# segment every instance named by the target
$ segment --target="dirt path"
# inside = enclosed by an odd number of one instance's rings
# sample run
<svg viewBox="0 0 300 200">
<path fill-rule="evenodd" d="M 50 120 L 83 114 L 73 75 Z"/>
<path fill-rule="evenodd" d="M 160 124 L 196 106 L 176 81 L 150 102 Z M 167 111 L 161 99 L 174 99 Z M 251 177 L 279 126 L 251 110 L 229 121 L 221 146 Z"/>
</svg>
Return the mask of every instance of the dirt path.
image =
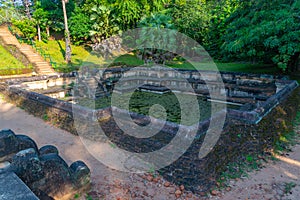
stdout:
<svg viewBox="0 0 300 200">
<path fill-rule="evenodd" d="M 54 127 L 16 107 L 14 105 L 7 103 L 0 99 L 0 129 L 10 128 L 17 134 L 26 134 L 35 140 L 39 147 L 49 144 L 57 146 L 61 156 L 65 159 L 68 164 L 77 160 L 82 160 L 90 167 L 92 174 L 92 191 L 88 194 L 95 199 L 103 199 L 107 200 L 122 199 L 143 199 L 168 200 L 177 199 L 175 193 L 179 194 L 179 189 L 172 185 L 165 187 L 165 181 L 161 178 L 154 179 L 150 176 L 146 177 L 141 177 L 141 175 L 122 173 L 110 169 L 106 167 L 90 155 L 81 142 L 79 137 L 72 135 L 67 132 Z M 279 157 L 280 161 L 267 164 L 266 168 L 254 173 L 250 173 L 249 179 L 234 181 L 230 182 L 231 188 L 220 193 L 216 196 L 210 196 L 211 199 L 233 200 L 238 199 L 248 200 L 281 199 L 289 199 L 296 200 L 300 199 L 300 145 L 294 147 L 292 152 L 286 157 Z M 199 199 L 199 198 L 184 190 L 178 199 Z M 82 196 L 81 199 L 86 199 Z"/>
<path fill-rule="evenodd" d="M 270 162 L 266 164 L 263 169 L 255 172 L 251 172 L 247 178 L 235 181 L 231 181 L 229 189 L 227 189 L 231 191 L 220 192 L 218 197 L 212 197 L 212 199 L 233 200 L 233 199 L 250 200 L 300 200 L 300 144 L 296 145 L 297 146 L 292 147 L 292 151 L 282 156 L 275 156 L 279 161 L 267 161 Z M 300 135 L 300 127 L 295 127 L 294 131 Z"/>
</svg>

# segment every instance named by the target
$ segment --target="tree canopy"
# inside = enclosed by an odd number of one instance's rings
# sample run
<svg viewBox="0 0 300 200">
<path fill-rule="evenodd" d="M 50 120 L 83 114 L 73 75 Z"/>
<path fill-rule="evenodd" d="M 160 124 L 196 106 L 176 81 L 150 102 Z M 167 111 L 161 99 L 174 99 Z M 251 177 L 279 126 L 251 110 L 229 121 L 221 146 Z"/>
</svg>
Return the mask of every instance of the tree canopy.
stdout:
<svg viewBox="0 0 300 200">
<path fill-rule="evenodd" d="M 293 71 L 299 66 L 300 54 L 300 0 L 276 0 L 270 1 L 256 0 L 154 0 L 69 0 L 66 5 L 66 9 L 72 43 L 79 45 L 89 45 L 98 44 L 116 34 L 141 26 L 161 26 L 178 30 L 200 43 L 215 59 L 223 61 L 238 61 L 258 63 L 271 63 L 276 65 L 284 71 Z M 6 1 L 0 0 L 0 23 L 12 22 L 28 37 L 35 37 L 36 35 L 45 40 L 54 32 L 61 32 L 64 28 L 64 18 L 61 0 L 30 0 Z"/>
<path fill-rule="evenodd" d="M 242 3 L 241 7 L 234 12 L 227 21 L 227 25 L 225 33 L 222 38 L 224 42 L 222 47 L 224 58 L 230 59 L 249 60 L 255 62 L 259 61 L 268 63 L 272 62 L 278 65 L 278 67 L 284 70 L 288 68 L 292 70 L 295 63 L 299 57 L 300 49 L 300 1 L 282 0 L 265 1 L 261 0 L 257 1 L 246 1 Z"/>
</svg>

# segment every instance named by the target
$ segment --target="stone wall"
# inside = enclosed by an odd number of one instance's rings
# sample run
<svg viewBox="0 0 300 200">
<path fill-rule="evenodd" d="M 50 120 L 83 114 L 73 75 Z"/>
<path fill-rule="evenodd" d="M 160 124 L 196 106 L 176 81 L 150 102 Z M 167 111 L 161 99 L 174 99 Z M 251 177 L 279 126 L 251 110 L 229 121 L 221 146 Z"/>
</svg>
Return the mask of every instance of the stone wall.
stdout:
<svg viewBox="0 0 300 200">
<path fill-rule="evenodd" d="M 208 120 L 200 122 L 200 128 L 195 139 L 189 149 L 175 162 L 171 165 L 161 170 L 160 173 L 168 180 L 178 184 L 184 184 L 186 188 L 195 192 L 200 193 L 208 190 L 215 185 L 215 180 L 219 178 L 229 162 L 245 159 L 245 154 L 258 153 L 263 153 L 266 149 L 271 148 L 283 133 L 289 130 L 291 122 L 294 117 L 298 107 L 299 97 L 299 89 L 293 90 L 299 85 L 294 81 L 276 79 L 276 82 L 271 81 L 272 87 L 276 84 L 276 92 L 265 101 L 259 102 L 254 105 L 246 105 L 242 110 L 228 110 L 226 123 L 222 134 L 217 144 L 211 152 L 203 159 L 198 159 L 198 154 L 210 121 Z M 157 150 L 169 143 L 182 125 L 167 122 L 158 134 L 148 139 L 139 139 L 124 134 L 116 124 L 111 116 L 111 108 L 97 110 L 93 110 L 77 106 L 73 106 L 69 103 L 47 97 L 43 95 L 24 90 L 20 88 L 3 86 L 2 90 L 10 100 L 28 111 L 41 117 L 48 116 L 50 120 L 58 126 L 75 134 L 77 130 L 74 124 L 74 117 L 72 111 L 79 114 L 77 121 L 82 123 L 76 125 L 88 134 L 83 136 L 93 140 L 103 140 L 92 129 L 100 125 L 111 141 L 121 148 L 131 152 L 148 152 Z M 263 80 L 269 78 L 274 81 L 275 77 L 262 75 L 249 75 L 244 82 L 235 77 L 246 77 L 246 74 L 225 73 L 221 75 L 232 85 L 234 81 L 241 86 L 246 83 L 253 88 L 261 84 L 266 84 L 256 80 L 259 76 Z M 134 120 L 139 124 L 147 123 L 148 117 L 132 113 Z M 156 120 L 157 125 L 161 125 L 162 121 Z M 123 110 L 118 110 L 119 115 L 122 115 Z M 254 76 L 254 81 L 250 78 Z M 186 127 L 187 130 L 191 127 Z"/>
<path fill-rule="evenodd" d="M 146 68 L 117 68 L 101 70 L 99 72 L 98 79 L 111 80 L 115 82 L 120 81 L 123 83 L 117 88 L 120 92 L 124 92 L 142 84 L 162 85 L 168 88 L 172 88 L 184 92 L 188 90 L 186 86 L 191 85 L 195 92 L 200 95 L 209 96 L 210 93 L 222 93 L 226 95 L 228 101 L 243 103 L 254 103 L 258 100 L 265 100 L 272 95 L 276 93 L 276 87 L 277 89 L 276 81 L 283 78 L 282 76 L 262 75 L 241 73 L 223 72 L 205 71 L 188 70 L 164 68 L 157 66 Z"/>
</svg>

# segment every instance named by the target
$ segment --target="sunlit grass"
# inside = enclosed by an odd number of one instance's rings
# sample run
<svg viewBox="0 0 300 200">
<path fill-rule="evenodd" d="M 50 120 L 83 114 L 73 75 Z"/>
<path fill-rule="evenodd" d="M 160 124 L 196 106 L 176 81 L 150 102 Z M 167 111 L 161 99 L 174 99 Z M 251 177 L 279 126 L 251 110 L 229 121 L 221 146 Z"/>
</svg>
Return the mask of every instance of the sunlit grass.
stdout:
<svg viewBox="0 0 300 200">
<path fill-rule="evenodd" d="M 0 46 L 0 69 L 11 69 L 26 68 L 26 66 L 24 66 L 22 62 L 18 60 L 11 54 L 1 45 Z"/>
<path fill-rule="evenodd" d="M 72 63 L 68 66 L 65 61 L 65 42 L 61 40 L 50 40 L 46 43 L 42 42 L 37 42 L 37 46 L 42 47 L 43 50 L 51 56 L 52 60 L 60 66 L 69 67 L 77 67 L 85 66 L 99 68 L 107 67 L 109 63 L 114 63 L 117 65 L 110 65 L 112 66 L 116 66 L 118 65 L 131 67 L 140 66 L 145 63 L 135 55 L 131 53 L 117 55 L 112 58 L 107 59 L 103 58 L 101 54 L 96 52 L 91 51 L 89 47 L 78 46 L 72 45 Z M 186 69 L 208 70 L 231 71 L 238 72 L 255 73 L 278 74 L 281 72 L 276 66 L 272 65 L 261 64 L 239 63 L 218 63 L 220 62 L 212 63 L 214 62 L 200 63 L 198 62 L 192 63 L 185 61 L 179 60 L 174 59 L 174 60 L 165 62 L 166 66 L 173 67 L 171 68 Z"/>
<path fill-rule="evenodd" d="M 72 67 L 91 66 L 100 67 L 104 62 L 104 61 L 103 57 L 99 54 L 94 54 L 90 53 L 90 49 L 87 47 L 71 45 L 72 52 L 72 62 L 73 63 L 69 64 L 69 67 L 74 66 Z M 47 43 L 43 42 L 37 42 L 37 46 L 42 48 L 46 54 L 49 54 L 51 58 L 57 65 L 62 66 L 68 67 L 66 63 L 65 60 L 65 42 L 61 40 L 49 40 Z"/>
</svg>

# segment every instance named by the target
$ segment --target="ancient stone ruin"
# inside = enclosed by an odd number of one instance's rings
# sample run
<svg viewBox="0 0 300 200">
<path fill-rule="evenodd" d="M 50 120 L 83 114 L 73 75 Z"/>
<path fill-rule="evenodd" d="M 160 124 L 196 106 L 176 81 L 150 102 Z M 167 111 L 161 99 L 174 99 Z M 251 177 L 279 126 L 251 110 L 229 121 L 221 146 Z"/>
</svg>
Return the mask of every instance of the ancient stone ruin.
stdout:
<svg viewBox="0 0 300 200">
<path fill-rule="evenodd" d="M 39 77 L 19 79 L 8 81 L 1 89 L 11 101 L 37 116 L 42 117 L 46 114 L 58 126 L 74 134 L 78 134 L 85 139 L 97 142 L 112 144 L 129 152 L 141 153 L 157 151 L 170 143 L 179 130 L 183 130 L 182 137 L 193 142 L 182 156 L 175 162 L 159 171 L 164 178 L 179 185 L 183 184 L 187 190 L 199 193 L 208 191 L 214 186 L 216 181 L 226 169 L 228 163 L 245 159 L 245 154 L 254 153 L 261 153 L 275 143 L 280 137 L 281 131 L 285 126 L 284 120 L 291 121 L 296 106 L 295 103 L 286 103 L 287 98 L 297 98 L 292 95 L 294 90 L 298 87 L 298 83 L 283 76 L 222 72 L 218 75 L 212 71 L 174 70 L 164 69 L 158 67 L 137 69 L 123 68 L 111 68 L 82 73 L 75 77 Z M 207 102 L 238 105 L 233 107 L 227 107 L 227 111 L 221 110 L 202 120 L 195 122 L 197 126 L 178 123 L 171 121 L 156 119 L 152 121 L 153 127 L 161 127 L 155 136 L 147 138 L 137 138 L 127 134 L 116 124 L 113 113 L 120 117 L 130 114 L 130 116 L 136 124 L 143 126 L 149 122 L 149 116 L 112 106 L 89 107 L 80 104 L 81 98 L 93 102 L 106 98 L 112 90 L 123 95 L 129 90 L 138 86 L 137 90 L 149 91 L 159 95 L 169 93 L 168 89 L 177 94 L 190 95 L 187 88 L 190 84 L 195 96 L 199 96 Z M 206 157 L 199 158 L 199 152 L 211 122 L 222 120 L 224 114 L 226 114 L 225 124 L 219 139 L 214 147 Z M 53 88 L 59 92 L 63 89 L 71 90 L 74 96 L 56 99 L 49 92 L 53 92 Z M 212 98 L 212 94 L 222 94 L 227 99 Z M 107 134 L 105 139 L 97 131 L 100 127 Z M 195 138 L 190 138 L 188 134 L 191 130 L 197 132 Z M 77 82 L 73 88 L 72 81 Z M 221 88 L 219 82 L 224 82 Z M 126 120 L 121 122 L 126 125 Z"/>
<path fill-rule="evenodd" d="M 38 150 L 36 143 L 30 138 L 24 135 L 15 135 L 12 130 L 2 130 L 0 133 L 0 161 L 3 165 L 0 171 L 1 176 L 12 173 L 18 176 L 30 189 L 35 195 L 41 199 L 68 199 L 74 196 L 74 194 L 88 189 L 90 185 L 90 170 L 85 163 L 81 161 L 77 161 L 68 166 L 67 164 L 59 155 L 58 149 L 54 146 L 50 145 L 44 146 Z M 5 185 L 0 187 L 5 189 Z"/>
</svg>

